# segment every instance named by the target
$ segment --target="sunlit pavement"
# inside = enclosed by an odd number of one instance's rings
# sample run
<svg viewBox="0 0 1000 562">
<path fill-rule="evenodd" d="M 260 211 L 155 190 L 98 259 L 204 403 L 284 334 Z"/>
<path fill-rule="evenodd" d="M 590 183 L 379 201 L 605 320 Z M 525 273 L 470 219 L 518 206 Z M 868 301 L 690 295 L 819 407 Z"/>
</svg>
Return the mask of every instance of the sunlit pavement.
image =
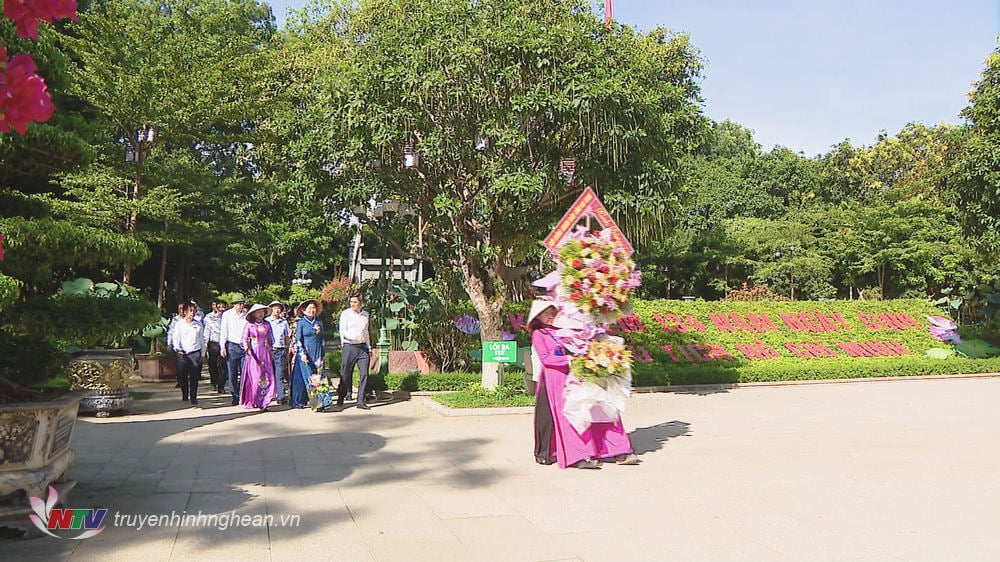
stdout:
<svg viewBox="0 0 1000 562">
<path fill-rule="evenodd" d="M 73 436 L 77 459 L 70 473 L 79 482 L 66 507 L 110 509 L 104 532 L 80 541 L 45 538 L 0 540 L 0 558 L 7 560 L 408 560 L 1000 560 L 1000 542 L 995 539 L 1000 509 L 1000 377 L 742 388 L 730 390 L 634 395 L 624 419 L 642 463 L 638 466 L 605 465 L 601 470 L 565 470 L 533 463 L 531 415 L 446 417 L 426 407 L 421 398 L 323 414 L 281 407 L 260 414 L 229 405 L 230 397 L 204 393 L 197 408 L 183 404 L 172 384 L 140 385 L 135 390 L 154 394 L 137 402 L 134 414 L 103 420 L 82 417 Z M 124 516 L 199 515 L 274 516 L 270 526 L 179 526 L 128 528 Z M 298 526 L 282 526 L 281 518 L 298 515 Z"/>
</svg>

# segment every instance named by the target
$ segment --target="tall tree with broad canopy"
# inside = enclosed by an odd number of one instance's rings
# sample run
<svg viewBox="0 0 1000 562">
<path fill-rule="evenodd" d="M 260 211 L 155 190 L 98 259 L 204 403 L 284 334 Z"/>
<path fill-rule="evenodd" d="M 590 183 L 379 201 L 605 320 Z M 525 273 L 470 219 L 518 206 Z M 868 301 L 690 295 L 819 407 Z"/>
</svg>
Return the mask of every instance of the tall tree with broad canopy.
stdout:
<svg viewBox="0 0 1000 562">
<path fill-rule="evenodd" d="M 429 258 L 461 272 L 464 287 L 480 318 L 482 341 L 501 339 L 502 312 L 507 296 L 505 284 L 528 272 L 532 255 L 537 268 L 539 241 L 585 186 L 594 186 L 628 235 L 639 245 L 667 228 L 678 199 L 678 158 L 692 147 L 702 121 L 696 100 L 700 63 L 686 36 L 675 36 L 660 28 L 645 34 L 618 24 L 607 30 L 588 2 L 577 0 L 361 0 L 354 3 L 347 31 L 344 64 L 328 75 L 329 121 L 341 126 L 331 132 L 331 159 L 343 181 L 344 203 L 396 199 L 420 212 Z M 576 180 L 568 185 L 559 175 L 561 157 L 576 158 Z M 400 161 L 407 142 L 420 154 L 417 169 L 405 169 Z M 484 370 L 484 385 L 492 387 L 491 374 Z"/>
<path fill-rule="evenodd" d="M 956 165 L 957 192 L 961 205 L 963 224 L 968 232 L 977 237 L 980 247 L 987 253 L 995 256 L 1000 247 L 1000 45 L 986 59 L 986 66 L 974 90 L 969 93 L 970 105 L 961 112 L 971 125 L 972 131 L 963 156 Z"/>
</svg>

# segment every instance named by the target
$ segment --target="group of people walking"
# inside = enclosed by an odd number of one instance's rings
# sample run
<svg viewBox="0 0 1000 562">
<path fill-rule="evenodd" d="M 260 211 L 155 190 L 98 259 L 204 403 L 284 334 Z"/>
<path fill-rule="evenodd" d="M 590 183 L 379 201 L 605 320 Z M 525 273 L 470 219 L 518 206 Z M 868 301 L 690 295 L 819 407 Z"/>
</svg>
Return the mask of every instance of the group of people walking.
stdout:
<svg viewBox="0 0 1000 562">
<path fill-rule="evenodd" d="M 288 318 L 285 304 L 275 301 L 267 305 L 255 304 L 246 310 L 246 299 L 238 293 L 232 300 L 232 308 L 218 298 L 212 302 L 212 311 L 200 319 L 196 301 L 181 303 L 168 331 L 168 346 L 177 354 L 178 382 L 184 400 L 196 405 L 203 353 L 207 353 L 211 385 L 220 394 L 230 392 L 233 404 L 266 412 L 271 402 L 286 403 L 285 374 L 289 372 L 289 403 L 292 408 L 304 408 L 309 400 L 309 390 L 315 380 L 325 379 L 324 327 L 321 318 L 322 302 L 308 299 L 295 308 L 295 318 Z M 574 381 L 569 371 L 569 355 L 556 337 L 553 322 L 560 309 L 553 301 L 535 300 L 527 320 L 531 336 L 536 391 L 534 456 L 537 463 L 587 469 L 600 468 L 603 462 L 630 465 L 639 463 L 620 418 L 612 423 L 593 423 L 582 434 L 576 430 L 563 413 L 564 391 Z M 342 348 L 341 374 L 336 403 L 340 407 L 351 392 L 355 366 L 359 372 L 357 408 L 369 410 L 366 398 L 370 358 L 369 315 L 363 310 L 361 295 L 350 295 L 348 308 L 341 312 L 338 325 Z"/>
<path fill-rule="evenodd" d="M 212 389 L 221 394 L 230 393 L 233 404 L 265 412 L 272 403 L 289 404 L 293 408 L 304 408 L 309 400 L 309 390 L 315 380 L 326 379 L 324 327 L 321 319 L 322 303 L 315 299 L 306 300 L 296 307 L 292 318 L 283 303 L 275 301 L 267 305 L 255 304 L 246 309 L 246 298 L 238 293 L 232 297 L 232 307 L 220 299 L 212 300 L 212 310 L 208 315 L 201 314 L 194 300 L 180 304 L 168 330 L 168 346 L 177 356 L 177 378 L 183 400 L 198 405 L 198 387 L 204 356 L 207 360 Z M 369 410 L 366 399 L 367 379 L 370 356 L 367 312 L 363 311 L 361 295 L 351 295 L 349 308 L 341 313 L 339 325 L 342 347 L 342 361 L 337 401 L 341 407 L 352 392 L 354 366 L 360 371 L 357 408 Z M 286 393 L 286 377 L 289 388 Z"/>
</svg>

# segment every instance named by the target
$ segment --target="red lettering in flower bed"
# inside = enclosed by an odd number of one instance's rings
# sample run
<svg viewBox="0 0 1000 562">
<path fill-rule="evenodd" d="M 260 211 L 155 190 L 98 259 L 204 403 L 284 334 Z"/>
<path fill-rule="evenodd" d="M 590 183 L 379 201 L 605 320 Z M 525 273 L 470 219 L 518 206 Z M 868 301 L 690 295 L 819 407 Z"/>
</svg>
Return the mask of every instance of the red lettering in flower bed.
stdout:
<svg viewBox="0 0 1000 562">
<path fill-rule="evenodd" d="M 736 328 L 730 323 L 728 318 L 723 314 L 709 314 L 709 319 L 720 332 L 737 332 Z"/>
<path fill-rule="evenodd" d="M 650 353 L 645 347 L 641 345 L 635 346 L 629 346 L 629 349 L 632 353 L 633 358 L 637 361 L 645 363 L 652 363 L 653 359 Z"/>
<path fill-rule="evenodd" d="M 913 355 L 913 352 L 909 350 L 896 341 L 889 341 L 887 342 L 840 342 L 836 344 L 839 348 L 852 357 L 882 357 L 906 355 Z"/>
<path fill-rule="evenodd" d="M 777 327 L 767 314 L 762 313 L 760 314 L 749 313 L 745 315 L 747 320 L 753 327 L 755 332 L 762 333 L 777 331 Z"/>
<path fill-rule="evenodd" d="M 700 332 L 705 332 L 706 328 L 699 320 L 691 315 L 687 315 L 683 321 L 678 315 L 670 313 L 662 314 L 655 313 L 650 316 L 667 332 L 673 330 L 679 332 L 686 332 L 690 330 L 696 330 Z"/>
<path fill-rule="evenodd" d="M 723 347 L 721 345 L 708 343 L 707 346 L 707 357 L 708 357 L 717 361 L 734 360 L 731 354 Z"/>
<path fill-rule="evenodd" d="M 673 349 L 671 345 L 665 344 L 660 347 L 666 352 L 673 362 L 680 362 L 680 359 L 677 354 Z"/>
<path fill-rule="evenodd" d="M 754 360 L 780 358 L 781 356 L 779 352 L 769 345 L 758 340 L 750 344 L 736 344 L 734 347 L 744 355 L 747 359 Z"/>
<path fill-rule="evenodd" d="M 635 313 L 619 318 L 617 323 L 624 332 L 647 332 L 646 328 L 639 317 Z"/>
<path fill-rule="evenodd" d="M 803 325 L 798 315 L 791 313 L 779 313 L 779 317 L 785 324 L 789 328 L 794 331 L 808 331 L 807 327 Z"/>
<path fill-rule="evenodd" d="M 865 326 L 872 330 L 897 330 L 918 329 L 922 327 L 919 323 L 906 313 L 887 313 L 873 314 L 859 313 L 858 318 Z"/>
<path fill-rule="evenodd" d="M 805 342 L 807 343 L 786 343 L 784 347 L 797 356 L 803 358 L 812 358 L 837 357 L 837 353 L 833 350 L 821 344 Z"/>
</svg>

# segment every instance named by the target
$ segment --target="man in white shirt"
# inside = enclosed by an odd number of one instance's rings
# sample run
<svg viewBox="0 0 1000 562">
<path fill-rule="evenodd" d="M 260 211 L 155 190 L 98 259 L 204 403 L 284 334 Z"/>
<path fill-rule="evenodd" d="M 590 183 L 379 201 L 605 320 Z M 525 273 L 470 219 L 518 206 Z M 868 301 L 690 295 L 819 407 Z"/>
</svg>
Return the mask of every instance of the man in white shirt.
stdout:
<svg viewBox="0 0 1000 562">
<path fill-rule="evenodd" d="M 245 352 L 242 344 L 242 340 L 247 323 L 245 319 L 246 312 L 245 307 L 246 300 L 241 293 L 235 293 L 232 298 L 232 308 L 222 314 L 220 324 L 220 354 L 226 361 L 228 381 L 232 398 L 232 404 L 236 406 L 239 402 L 239 383 Z"/>
<path fill-rule="evenodd" d="M 342 366 L 337 405 L 342 406 L 346 396 L 352 387 L 353 372 L 356 364 L 359 372 L 357 399 L 357 408 L 365 410 L 371 409 L 365 402 L 365 396 L 370 358 L 369 327 L 369 315 L 367 311 L 362 310 L 362 300 L 360 294 L 354 294 L 349 297 L 350 307 L 341 313 L 339 319 L 339 331 L 342 347 Z"/>
<path fill-rule="evenodd" d="M 188 401 L 193 405 L 198 404 L 197 396 L 198 384 L 200 379 L 201 361 L 204 345 L 202 337 L 203 329 L 202 324 L 194 319 L 195 305 L 189 302 L 182 305 L 183 316 L 170 331 L 168 337 L 168 345 L 175 353 L 177 357 L 177 377 L 183 400 Z"/>
<path fill-rule="evenodd" d="M 211 312 L 205 316 L 203 321 L 204 327 L 203 338 L 206 343 L 206 351 L 212 389 L 221 394 L 224 390 L 226 381 L 225 372 L 225 367 L 222 361 L 220 347 L 221 319 L 222 314 L 225 309 L 220 299 L 214 299 L 211 303 Z"/>
</svg>

